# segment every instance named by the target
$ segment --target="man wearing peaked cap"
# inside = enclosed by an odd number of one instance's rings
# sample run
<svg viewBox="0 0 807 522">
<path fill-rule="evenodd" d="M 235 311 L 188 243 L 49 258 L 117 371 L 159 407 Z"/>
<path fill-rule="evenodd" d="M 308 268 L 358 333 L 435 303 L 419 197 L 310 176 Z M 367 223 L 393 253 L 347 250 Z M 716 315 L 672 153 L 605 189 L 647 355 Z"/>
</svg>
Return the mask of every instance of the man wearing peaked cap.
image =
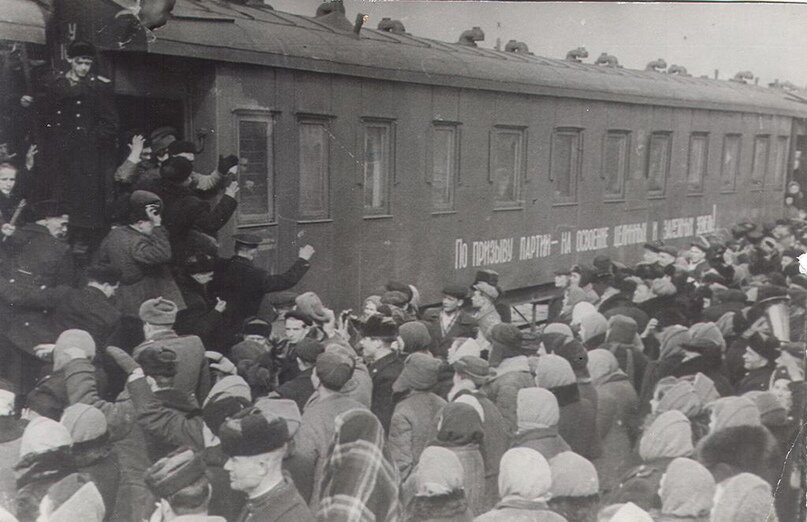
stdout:
<svg viewBox="0 0 807 522">
<path fill-rule="evenodd" d="M 439 311 L 431 309 L 424 314 L 424 320 L 429 332 L 432 341 L 431 350 L 435 356 L 445 358 L 451 345 L 456 338 L 461 337 L 471 338 L 475 336 L 476 322 L 463 308 L 466 300 L 469 296 L 469 289 L 463 285 L 455 284 L 450 284 L 443 287 L 441 307 Z"/>
<path fill-rule="evenodd" d="M 371 410 L 378 418 L 387 433 L 388 432 L 394 408 L 393 391 L 392 386 L 403 370 L 403 361 L 399 354 L 398 326 L 393 319 L 379 315 L 369 317 L 362 332 L 362 337 L 359 342 L 363 357 L 367 363 L 373 384 Z"/>
<path fill-rule="evenodd" d="M 260 237 L 244 234 L 235 234 L 234 255 L 216 268 L 210 290 L 212 293 L 228 303 L 227 309 L 223 311 L 224 329 L 224 336 L 230 338 L 230 345 L 237 334 L 243 322 L 246 318 L 258 315 L 263 298 L 266 294 L 288 290 L 297 284 L 307 272 L 310 267 L 310 260 L 314 253 L 314 248 L 307 244 L 299 249 L 298 258 L 286 272 L 277 275 L 269 273 L 255 264 L 259 251 L 259 246 L 262 241 Z"/>
<path fill-rule="evenodd" d="M 223 451 L 230 457 L 224 467 L 230 474 L 231 487 L 235 490 L 242 491 L 248 495 L 248 503 L 238 520 L 242 522 L 256 522 L 271 521 L 286 522 L 309 521 L 313 522 L 314 518 L 292 482 L 284 476 L 282 466 L 290 436 L 287 422 L 280 416 L 255 408 L 243 411 L 224 422 L 219 432 Z"/>
<path fill-rule="evenodd" d="M 172 350 L 176 354 L 178 361 L 176 374 L 173 387 L 183 392 L 198 402 L 208 395 L 211 385 L 211 379 L 208 363 L 205 357 L 205 348 L 200 338 L 195 335 L 178 335 L 174 328 L 178 312 L 178 308 L 175 303 L 162 297 L 157 297 L 143 302 L 139 308 L 139 316 L 142 322 L 145 341 L 133 349 L 133 355 L 136 359 L 140 351 L 147 347 L 157 345 Z"/>
<path fill-rule="evenodd" d="M 473 317 L 477 324 L 479 329 L 485 337 L 489 336 L 490 332 L 494 325 L 501 323 L 502 319 L 496 306 L 496 301 L 501 296 L 498 288 L 484 281 L 479 281 L 472 286 L 471 307 L 474 310 Z"/>
<path fill-rule="evenodd" d="M 201 456 L 188 449 L 180 449 L 168 456 L 161 459 L 148 469 L 145 476 L 146 483 L 151 491 L 160 501 L 157 508 L 157 512 L 152 518 L 159 517 L 158 520 L 176 520 L 224 522 L 224 518 L 220 517 L 208 516 L 208 507 L 211 496 L 211 487 L 206 474 L 206 466 Z"/>
</svg>

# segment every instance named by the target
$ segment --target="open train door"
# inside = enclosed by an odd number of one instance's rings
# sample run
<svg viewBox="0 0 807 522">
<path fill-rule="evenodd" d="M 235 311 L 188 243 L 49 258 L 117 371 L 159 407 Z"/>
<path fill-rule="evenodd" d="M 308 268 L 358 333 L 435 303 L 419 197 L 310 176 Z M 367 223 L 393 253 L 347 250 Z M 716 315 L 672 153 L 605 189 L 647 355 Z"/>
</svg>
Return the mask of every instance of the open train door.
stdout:
<svg viewBox="0 0 807 522">
<path fill-rule="evenodd" d="M 793 166 L 789 173 L 789 179 L 786 181 L 797 181 L 802 188 L 806 187 L 807 181 L 807 120 L 801 119 L 793 119 L 792 137 L 791 141 L 792 145 L 790 166 Z"/>
</svg>

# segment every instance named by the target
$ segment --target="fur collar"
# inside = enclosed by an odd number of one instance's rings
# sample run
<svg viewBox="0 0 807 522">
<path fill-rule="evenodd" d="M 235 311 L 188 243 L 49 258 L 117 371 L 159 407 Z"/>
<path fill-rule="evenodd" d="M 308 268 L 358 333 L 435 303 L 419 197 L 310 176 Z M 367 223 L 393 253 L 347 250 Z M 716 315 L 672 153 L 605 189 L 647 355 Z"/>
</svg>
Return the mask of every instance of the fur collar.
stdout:
<svg viewBox="0 0 807 522">
<path fill-rule="evenodd" d="M 447 494 L 429 497 L 421 496 L 415 496 L 410 503 L 407 509 L 408 515 L 407 519 L 412 521 L 419 520 L 426 520 L 436 518 L 445 518 L 464 515 L 468 510 L 468 504 L 463 490 L 457 490 Z"/>
</svg>

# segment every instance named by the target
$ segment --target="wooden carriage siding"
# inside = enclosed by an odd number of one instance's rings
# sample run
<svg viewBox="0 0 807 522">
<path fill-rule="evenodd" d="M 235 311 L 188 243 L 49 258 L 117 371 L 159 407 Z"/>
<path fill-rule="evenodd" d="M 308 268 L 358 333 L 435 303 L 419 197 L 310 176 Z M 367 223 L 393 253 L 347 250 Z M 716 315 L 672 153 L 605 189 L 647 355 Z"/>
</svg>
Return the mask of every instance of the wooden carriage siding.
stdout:
<svg viewBox="0 0 807 522">
<path fill-rule="evenodd" d="M 174 100 L 180 107 L 186 137 L 208 132 L 207 145 L 197 164 L 212 166 L 218 154 L 239 153 L 252 161 L 241 175 L 241 209 L 220 238 L 226 254 L 232 233 L 245 228 L 266 238 L 261 261 L 277 271 L 291 263 L 299 246 L 310 242 L 319 252 L 299 290 L 314 289 L 335 307 L 355 306 L 390 278 L 410 282 L 424 291 L 423 301 L 434 303 L 444 282 L 472 280 L 475 250 L 487 249 L 482 260 L 500 272 L 506 290 L 547 284 L 554 268 L 588 261 L 601 252 L 628 263 L 637 260 L 642 244 L 614 247 L 614 226 L 716 215 L 718 229 L 744 219 L 771 219 L 781 216 L 782 193 L 794 153 L 796 130 L 807 113 L 807 106 L 788 99 L 782 91 L 729 82 L 604 67 L 459 45 L 362 28 L 360 38 L 311 17 L 205 0 L 178 0 L 173 19 L 150 41 L 140 34 L 123 51 L 99 41 L 118 96 Z M 88 31 L 98 28 L 116 5 L 111 0 L 80 1 L 71 15 Z M 388 183 L 382 191 L 369 194 L 365 168 L 387 173 Z M 469 261 L 458 264 L 458 251 L 465 244 Z M 516 172 L 500 184 L 496 172 Z M 669 241 L 682 247 L 692 236 Z M 703 172 L 701 188 L 693 171 Z M 561 242 L 573 237 L 570 250 Z M 736 166 L 735 180 L 726 175 Z"/>
</svg>

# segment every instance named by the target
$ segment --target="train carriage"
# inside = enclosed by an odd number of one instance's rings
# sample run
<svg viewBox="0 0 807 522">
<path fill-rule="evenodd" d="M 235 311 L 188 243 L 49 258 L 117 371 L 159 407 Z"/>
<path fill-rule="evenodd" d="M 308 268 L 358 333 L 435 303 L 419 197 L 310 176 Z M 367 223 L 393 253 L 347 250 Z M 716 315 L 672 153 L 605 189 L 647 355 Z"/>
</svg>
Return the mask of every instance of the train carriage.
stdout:
<svg viewBox="0 0 807 522">
<path fill-rule="evenodd" d="M 300 245 L 310 243 L 318 250 L 316 261 L 300 287 L 314 289 L 333 307 L 355 306 L 390 278 L 410 282 L 424 290 L 423 302 L 435 302 L 445 281 L 470 282 L 476 269 L 491 268 L 501 273 L 501 283 L 513 299 L 526 299 L 552 278 L 552 271 L 606 253 L 616 260 L 635 263 L 645 240 L 659 239 L 681 247 L 696 236 L 714 233 L 740 220 L 772 220 L 782 215 L 782 196 L 804 128 L 807 106 L 783 91 L 741 83 L 543 58 L 516 46 L 513 52 L 477 47 L 472 37 L 448 44 L 407 33 L 400 24 L 384 22 L 382 30 L 360 27 L 333 8 L 309 17 L 275 11 L 266 6 L 211 0 L 177 0 L 170 22 L 151 35 L 144 31 L 127 33 L 124 41 L 113 23 L 122 6 L 111 0 L 67 0 L 56 33 L 88 36 L 104 51 L 100 66 L 112 80 L 124 129 L 176 125 L 189 139 L 205 138 L 205 148 L 196 163 L 212 166 L 219 154 L 236 153 L 242 160 L 238 213 L 219 237 L 225 254 L 232 248 L 231 234 L 247 230 L 264 238 L 260 263 L 275 270 L 288 266 Z"/>
</svg>

